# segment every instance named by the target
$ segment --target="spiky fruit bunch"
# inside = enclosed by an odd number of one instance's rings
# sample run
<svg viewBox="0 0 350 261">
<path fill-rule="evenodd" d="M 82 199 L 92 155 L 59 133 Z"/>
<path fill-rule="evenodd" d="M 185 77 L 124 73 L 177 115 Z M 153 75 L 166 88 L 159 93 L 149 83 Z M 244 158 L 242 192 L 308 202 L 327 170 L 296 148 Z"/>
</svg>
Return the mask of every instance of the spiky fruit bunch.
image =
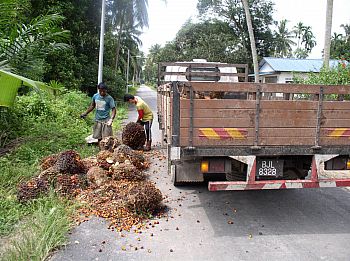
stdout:
<svg viewBox="0 0 350 261">
<path fill-rule="evenodd" d="M 33 178 L 27 182 L 23 182 L 19 184 L 17 192 L 17 198 L 19 202 L 24 203 L 28 202 L 28 201 L 36 198 L 40 195 L 43 194 L 47 194 L 49 190 L 49 185 L 48 181 L 44 178 Z"/>
<path fill-rule="evenodd" d="M 122 153 L 127 155 L 133 152 L 133 149 L 130 147 L 124 144 L 123 144 L 119 146 L 114 150 L 114 154 L 117 153 Z"/>
<path fill-rule="evenodd" d="M 122 144 L 121 143 L 118 139 L 118 138 L 111 136 L 110 136 L 102 139 L 99 143 L 99 147 L 101 151 L 103 150 L 107 150 L 113 152 L 115 148 Z"/>
<path fill-rule="evenodd" d="M 89 170 L 91 167 L 96 166 L 98 165 L 97 158 L 94 156 L 86 158 L 85 158 L 81 160 L 81 161 L 84 166 L 86 170 Z"/>
<path fill-rule="evenodd" d="M 145 159 L 142 152 L 133 150 L 129 147 L 125 145 L 121 145 L 115 150 L 113 154 L 115 162 L 123 163 L 127 160 L 128 160 L 135 166 L 139 169 L 142 170 L 146 168 L 147 168 L 148 164 L 145 164 Z"/>
<path fill-rule="evenodd" d="M 145 163 L 145 159 L 142 153 L 142 152 L 135 151 L 134 150 L 132 154 L 129 154 L 128 158 L 135 167 L 140 170 L 146 169 L 148 165 L 146 164 Z"/>
<path fill-rule="evenodd" d="M 60 173 L 56 168 L 54 165 L 53 167 L 51 167 L 43 171 L 39 174 L 39 178 L 43 178 L 47 180 L 50 183 L 54 182 L 56 179 L 56 178 Z"/>
<path fill-rule="evenodd" d="M 126 162 L 124 161 L 127 160 L 128 160 L 128 155 L 124 153 L 118 153 L 114 152 L 113 157 L 115 162 L 122 163 Z"/>
<path fill-rule="evenodd" d="M 110 160 L 114 161 L 113 160 L 113 153 L 107 150 L 102 150 L 104 151 L 100 151 L 97 155 L 97 159 L 98 163 L 107 161 L 107 163 Z M 113 163 L 114 162 L 109 162 L 109 163 Z"/>
<path fill-rule="evenodd" d="M 86 171 L 82 162 L 81 163 L 81 158 L 79 154 L 76 151 L 72 150 L 68 150 L 59 154 L 57 161 L 55 165 L 56 169 L 61 173 L 70 174 L 82 173 L 86 172 Z"/>
<path fill-rule="evenodd" d="M 145 174 L 137 169 L 134 165 L 130 164 L 120 163 L 122 164 L 114 165 L 112 167 L 112 175 L 113 179 L 118 180 L 138 181 L 141 181 L 146 179 L 146 178 Z"/>
<path fill-rule="evenodd" d="M 88 180 L 90 184 L 94 184 L 98 186 L 100 186 L 107 182 L 108 180 L 108 171 L 104 170 L 104 169 L 97 166 L 96 166 L 89 169 L 86 175 Z"/>
<path fill-rule="evenodd" d="M 76 195 L 78 189 L 81 188 L 81 182 L 80 178 L 78 174 L 73 175 L 65 174 L 61 174 L 57 176 L 57 177 L 55 185 L 55 191 L 62 195 L 62 196 L 71 197 Z"/>
<path fill-rule="evenodd" d="M 162 200 L 162 195 L 159 189 L 157 189 L 153 183 L 149 181 L 143 181 L 141 182 L 135 182 L 131 184 L 126 190 L 124 195 L 126 200 L 125 206 L 130 210 L 136 212 L 141 213 L 139 212 L 146 213 L 152 213 L 156 210 L 160 208 Z"/>
<path fill-rule="evenodd" d="M 122 134 L 122 143 L 130 147 L 135 150 L 136 149 L 142 149 L 143 145 L 145 144 L 146 138 L 144 127 L 138 123 L 130 122 L 124 128 Z"/>
<path fill-rule="evenodd" d="M 58 154 L 53 154 L 51 155 L 50 155 L 46 157 L 45 157 L 41 160 L 40 165 L 41 170 L 45 170 L 50 168 L 54 166 L 56 163 L 58 158 Z"/>
</svg>

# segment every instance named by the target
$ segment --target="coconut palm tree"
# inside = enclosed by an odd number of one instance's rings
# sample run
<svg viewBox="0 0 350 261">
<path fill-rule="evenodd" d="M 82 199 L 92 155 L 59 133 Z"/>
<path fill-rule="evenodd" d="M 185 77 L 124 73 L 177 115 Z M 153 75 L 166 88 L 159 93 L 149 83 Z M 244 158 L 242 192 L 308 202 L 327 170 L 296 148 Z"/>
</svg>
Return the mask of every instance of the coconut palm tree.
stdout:
<svg viewBox="0 0 350 261">
<path fill-rule="evenodd" d="M 276 40 L 275 55 L 277 57 L 290 57 L 292 54 L 292 46 L 297 44 L 291 39 L 293 39 L 293 35 L 291 34 L 294 32 L 289 31 L 286 25 L 287 25 L 288 20 L 285 19 L 280 21 L 278 27 L 276 32 L 275 30 L 275 42 Z"/>
<path fill-rule="evenodd" d="M 296 26 L 294 26 L 293 31 L 295 35 L 296 38 L 298 38 L 297 46 L 297 50 L 300 46 L 301 40 L 302 39 L 305 28 L 305 26 L 302 22 L 298 22 Z"/>
<path fill-rule="evenodd" d="M 301 43 L 304 44 L 306 50 L 309 54 L 311 52 L 312 48 L 316 46 L 316 43 L 315 38 L 311 30 L 311 27 L 309 26 L 305 26 L 302 37 L 302 39 Z"/>
<path fill-rule="evenodd" d="M 119 60 L 121 44 L 121 38 L 124 31 L 127 31 L 133 28 L 141 28 L 148 27 L 148 9 L 147 11 L 148 4 L 148 0 L 116 0 L 111 3 L 110 7 L 109 7 L 112 13 L 112 22 L 115 29 L 118 33 L 116 34 L 118 35 L 116 53 L 116 71 L 117 69 Z"/>
<path fill-rule="evenodd" d="M 323 64 L 324 68 L 329 69 L 330 50 L 331 42 L 331 31 L 332 25 L 333 5 L 333 0 L 327 0 L 326 15 L 325 35 L 324 50 L 324 57 Z"/>
<path fill-rule="evenodd" d="M 255 81 L 257 84 L 259 81 L 259 71 L 258 62 L 256 46 L 253 29 L 252 24 L 251 16 L 250 14 L 248 0 L 242 0 L 242 3 L 244 7 L 249 36 L 251 47 L 252 56 L 253 60 L 254 71 Z"/>
</svg>

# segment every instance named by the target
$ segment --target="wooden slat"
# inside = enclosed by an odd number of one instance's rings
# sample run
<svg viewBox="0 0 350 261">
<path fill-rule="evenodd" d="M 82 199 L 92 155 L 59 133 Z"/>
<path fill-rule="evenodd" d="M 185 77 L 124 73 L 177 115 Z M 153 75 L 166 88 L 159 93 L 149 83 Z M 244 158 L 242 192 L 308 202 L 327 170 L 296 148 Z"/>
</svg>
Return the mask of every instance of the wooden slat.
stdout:
<svg viewBox="0 0 350 261">
<path fill-rule="evenodd" d="M 322 119 L 321 122 L 321 128 L 350 128 L 350 122 L 348 120 L 340 119 Z"/>
<path fill-rule="evenodd" d="M 332 119 L 341 119 L 348 120 L 349 124 L 348 124 L 350 128 L 350 110 L 323 110 L 322 112 L 322 116 L 323 118 Z"/>
<path fill-rule="evenodd" d="M 197 147 L 200 146 L 252 146 L 254 141 L 252 137 L 244 140 L 235 139 L 219 140 L 210 140 L 202 138 L 194 137 L 193 140 L 193 146 Z M 180 136 L 180 146 L 189 146 L 188 139 L 188 137 L 184 137 Z"/>
<path fill-rule="evenodd" d="M 237 118 L 248 117 L 252 114 L 255 114 L 255 109 L 196 109 L 195 107 L 194 112 L 194 117 L 197 118 L 206 118 L 209 116 L 212 118 L 230 118 L 239 117 Z M 181 109 L 181 110 L 180 114 L 182 118 L 186 118 L 190 117 L 190 113 L 189 109 Z"/>
<path fill-rule="evenodd" d="M 350 101 L 324 101 L 322 105 L 324 111 L 325 110 L 350 110 Z"/>
<path fill-rule="evenodd" d="M 295 146 L 310 145 L 310 146 L 314 145 L 315 139 L 312 137 L 260 137 L 258 145 L 261 146 L 276 146 L 291 145 Z"/>
<path fill-rule="evenodd" d="M 196 91 L 225 91 L 223 92 L 231 91 L 256 92 L 259 85 L 262 92 L 271 93 L 283 93 L 306 94 L 319 94 L 321 85 L 312 85 L 290 84 L 269 84 L 241 82 L 235 83 L 228 83 L 214 82 L 210 83 L 206 82 L 191 82 L 192 88 Z M 350 85 L 332 85 L 330 86 L 322 86 L 324 94 L 350 94 Z"/>
<path fill-rule="evenodd" d="M 256 101 L 246 100 L 230 100 L 226 99 L 222 100 L 213 100 L 195 99 L 194 102 L 194 108 L 197 109 L 254 109 Z M 180 108 L 187 109 L 191 108 L 190 107 L 190 100 L 185 99 L 181 99 L 180 102 Z"/>
<path fill-rule="evenodd" d="M 239 128 L 252 128 L 254 125 L 254 119 L 244 118 L 232 118 L 234 119 L 226 118 L 220 118 L 222 119 L 214 118 L 194 118 L 193 122 L 193 126 L 195 127 L 202 128 L 220 128 L 224 127 Z M 190 119 L 188 118 L 181 118 L 180 123 L 180 127 L 183 128 L 189 128 L 190 123 Z"/>
<path fill-rule="evenodd" d="M 315 128 L 260 128 L 259 133 L 260 137 L 307 137 L 311 138 L 315 136 L 315 132 L 316 132 Z M 180 131 L 180 135 L 188 138 L 189 132 L 189 128 L 181 128 Z M 255 128 L 244 128 L 247 132 L 247 137 L 254 137 Z M 198 137 L 202 134 L 201 133 L 198 128 L 194 128 L 194 137 Z M 327 135 L 325 131 L 323 135 Z"/>
<path fill-rule="evenodd" d="M 215 82 L 191 82 L 191 85 L 194 91 L 204 92 L 205 91 L 212 91 L 233 92 L 256 92 L 257 88 L 258 87 L 254 84 L 246 82 L 233 83 Z"/>
<path fill-rule="evenodd" d="M 196 67 L 202 67 L 206 68 L 211 67 L 230 67 L 243 68 L 247 68 L 247 65 L 245 64 L 229 64 L 206 62 L 208 63 L 186 62 L 164 62 L 159 64 L 159 65 L 164 67 L 165 66 L 174 66 L 189 67 L 187 66 Z"/>
<path fill-rule="evenodd" d="M 205 77 L 222 76 L 232 76 L 245 77 L 245 75 L 244 73 L 218 72 L 213 72 L 189 71 L 187 72 L 163 72 L 161 73 L 161 77 L 168 75 L 185 76 L 200 76 Z M 206 83 L 208 83 L 207 81 Z"/>
<path fill-rule="evenodd" d="M 320 143 L 321 147 L 322 145 L 326 146 L 337 145 L 350 146 L 350 141 L 349 137 L 336 138 L 326 137 L 320 137 Z"/>
<path fill-rule="evenodd" d="M 317 112 L 318 106 L 318 101 L 296 101 L 276 100 L 262 100 L 260 105 L 261 109 L 269 109 L 288 110 L 316 110 Z"/>
</svg>

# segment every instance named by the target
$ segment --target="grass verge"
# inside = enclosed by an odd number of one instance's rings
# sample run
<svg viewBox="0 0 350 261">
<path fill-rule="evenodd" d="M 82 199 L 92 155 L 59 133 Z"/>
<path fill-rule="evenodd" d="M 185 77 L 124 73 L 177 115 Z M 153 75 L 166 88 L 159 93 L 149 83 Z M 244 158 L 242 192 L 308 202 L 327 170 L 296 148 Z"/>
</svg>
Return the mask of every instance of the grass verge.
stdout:
<svg viewBox="0 0 350 261">
<path fill-rule="evenodd" d="M 0 147 L 5 146 L 7 142 L 20 137 L 21 143 L 4 156 L 0 157 L 0 167 L 1 171 L 0 182 L 0 260 L 44 260 L 51 250 L 56 248 L 65 242 L 65 237 L 72 223 L 71 217 L 74 212 L 74 203 L 59 197 L 53 193 L 48 196 L 35 200 L 27 204 L 19 203 L 16 196 L 18 183 L 29 179 L 39 173 L 39 161 L 45 156 L 65 150 L 72 149 L 77 151 L 83 158 L 88 156 L 95 155 L 98 151 L 98 147 L 86 145 L 85 138 L 92 132 L 93 118 L 92 112 L 86 120 L 80 120 L 79 115 L 86 109 L 90 102 L 90 98 L 79 92 L 72 91 L 55 98 L 45 97 L 39 94 L 18 97 L 15 107 L 10 109 L 0 109 L 0 119 L 2 123 L 0 127 Z M 114 130 L 119 130 L 122 119 L 126 116 L 128 111 L 126 106 L 122 105 L 118 110 L 118 117 L 113 126 Z"/>
</svg>

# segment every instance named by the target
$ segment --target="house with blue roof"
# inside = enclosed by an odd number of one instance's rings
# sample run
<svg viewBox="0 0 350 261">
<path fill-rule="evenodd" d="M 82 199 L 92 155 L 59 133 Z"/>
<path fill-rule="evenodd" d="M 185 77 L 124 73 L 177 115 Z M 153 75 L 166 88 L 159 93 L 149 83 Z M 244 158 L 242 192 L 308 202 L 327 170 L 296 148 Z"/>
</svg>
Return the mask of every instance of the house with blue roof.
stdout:
<svg viewBox="0 0 350 261">
<path fill-rule="evenodd" d="M 293 82 L 293 73 L 297 73 L 302 77 L 306 77 L 306 73 L 319 73 L 322 67 L 323 63 L 323 59 L 306 59 L 286 58 L 264 57 L 259 64 L 259 68 L 260 82 L 265 83 L 289 83 Z M 339 60 L 330 60 L 329 64 L 330 68 L 338 66 Z"/>
</svg>

